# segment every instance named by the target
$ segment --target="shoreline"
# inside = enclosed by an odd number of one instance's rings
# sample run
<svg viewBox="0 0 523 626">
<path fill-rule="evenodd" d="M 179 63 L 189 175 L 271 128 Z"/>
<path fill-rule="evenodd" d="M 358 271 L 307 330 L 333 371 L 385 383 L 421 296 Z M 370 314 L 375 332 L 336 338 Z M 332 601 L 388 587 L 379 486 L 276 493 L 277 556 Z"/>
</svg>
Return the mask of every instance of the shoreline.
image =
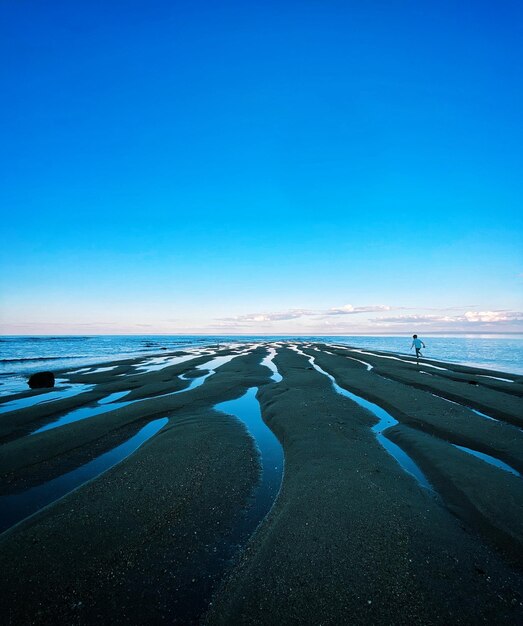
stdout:
<svg viewBox="0 0 523 626">
<path fill-rule="evenodd" d="M 216 347 L 216 341 L 222 346 L 249 343 L 260 344 L 281 341 L 290 341 L 322 343 L 343 343 L 344 346 L 393 353 L 409 357 L 410 336 L 397 335 L 354 335 L 297 337 L 292 335 L 274 336 L 227 335 L 189 336 L 172 335 L 168 336 L 144 335 L 43 336 L 39 338 L 24 336 L 4 337 L 3 357 L 0 361 L 0 382 L 13 381 L 18 377 L 18 383 L 23 389 L 22 378 L 40 369 L 66 369 L 74 366 L 81 367 L 160 354 L 164 351 L 189 350 L 204 347 Z M 424 337 L 429 343 L 429 351 L 425 356 L 441 362 L 495 370 L 501 373 L 516 373 L 523 376 L 523 335 L 463 335 L 434 335 Z M 12 391 L 0 384 L 0 397 Z"/>
<path fill-rule="evenodd" d="M 501 461 L 523 474 L 523 376 L 506 374 L 513 382 L 487 378 L 497 372 L 431 360 L 389 359 L 370 349 L 365 352 L 321 343 L 300 344 L 304 357 L 280 341 L 211 351 L 152 372 L 137 372 L 140 362 L 160 357 L 173 358 L 189 354 L 183 349 L 102 364 L 116 368 L 96 373 L 59 374 L 71 384 L 92 384 L 92 391 L 1 415 L 0 494 L 18 493 L 73 470 L 125 440 L 148 420 L 169 418 L 163 429 L 117 465 L 0 536 L 1 562 L 7 581 L 3 592 L 11 609 L 7 623 L 44 622 L 52 615 L 57 623 L 92 621 L 101 610 L 107 616 L 121 615 L 133 623 L 184 616 L 184 623 L 273 623 L 293 619 L 306 623 L 419 621 L 437 623 L 486 619 L 514 621 L 523 614 L 523 528 L 520 511 L 523 500 L 523 480 L 464 451 L 475 450 Z M 255 386 L 263 420 L 283 445 L 285 469 L 281 490 L 269 513 L 249 541 L 220 567 L 211 566 L 214 546 L 227 544 L 227 532 L 248 507 L 261 471 L 254 441 L 237 418 L 215 411 L 218 404 L 239 398 Z M 387 410 L 398 422 L 383 434 L 411 456 L 434 487 L 435 495 L 425 492 L 379 444 L 372 430 L 377 418 L 335 390 L 328 378 L 309 366 L 308 355 L 343 388 Z M 96 407 L 104 397 L 128 390 L 130 404 L 27 437 L 30 431 L 81 407 Z M 206 378 L 203 366 L 217 356 L 234 357 Z M 273 363 L 282 380 L 275 383 L 274 372 L 261 363 L 271 348 L 276 350 Z M 210 598 L 214 588 L 213 604 L 206 613 L 197 598 Z M 419 369 L 436 366 L 429 377 Z"/>
</svg>

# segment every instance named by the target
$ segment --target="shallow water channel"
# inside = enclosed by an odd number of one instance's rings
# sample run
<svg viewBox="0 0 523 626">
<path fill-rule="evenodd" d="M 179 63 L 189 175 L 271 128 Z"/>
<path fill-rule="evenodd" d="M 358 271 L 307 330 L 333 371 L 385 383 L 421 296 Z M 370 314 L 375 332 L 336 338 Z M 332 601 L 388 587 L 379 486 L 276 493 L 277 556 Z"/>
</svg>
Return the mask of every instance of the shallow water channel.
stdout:
<svg viewBox="0 0 523 626">
<path fill-rule="evenodd" d="M 465 404 L 459 403 L 434 392 L 428 392 L 433 396 L 455 405 L 462 408 L 469 410 L 474 413 L 483 418 L 500 424 L 504 426 L 508 426 L 512 427 L 512 425 L 497 419 L 479 411 Z"/>
<path fill-rule="evenodd" d="M 322 351 L 326 354 L 327 354 L 335 356 L 342 356 L 351 360 L 358 362 L 366 367 L 367 371 L 371 371 L 374 367 L 374 366 L 367 362 L 352 356 L 344 355 L 336 355 L 332 352 L 325 350 Z M 319 352 L 323 352 L 318 348 L 314 348 L 314 349 Z M 344 349 L 346 349 L 346 347 L 342 346 L 334 346 L 336 347 L 340 347 Z"/>
<path fill-rule="evenodd" d="M 195 564 L 183 592 L 176 602 L 176 612 L 177 624 L 197 624 L 212 600 L 212 595 L 235 562 L 242 549 L 247 543 L 273 506 L 281 486 L 284 462 L 283 450 L 278 440 L 262 419 L 260 407 L 256 398 L 257 388 L 252 387 L 240 398 L 219 403 L 212 408 L 217 411 L 233 416 L 242 422 L 253 439 L 259 454 L 261 469 L 259 480 L 250 498 L 246 509 L 240 513 L 229 530 L 217 539 L 215 544 L 209 546 L 202 561 Z"/>
<path fill-rule="evenodd" d="M 30 516 L 74 490 L 90 480 L 97 477 L 120 462 L 132 453 L 145 442 L 160 431 L 163 426 L 168 422 L 168 418 L 160 418 L 150 422 L 125 442 L 104 453 L 87 463 L 69 472 L 35 487 L 26 490 L 18 494 L 0 496 L 0 532 L 3 532 L 12 526 Z"/>
<path fill-rule="evenodd" d="M 102 373 L 114 370 L 119 366 L 117 365 L 114 365 L 110 366 L 104 366 L 93 369 L 89 371 L 89 374 L 95 374 Z"/>
<path fill-rule="evenodd" d="M 179 375 L 182 380 L 189 380 L 190 384 L 187 388 L 174 392 L 171 394 L 163 394 L 166 395 L 173 395 L 186 392 L 202 385 L 205 381 L 208 378 L 216 372 L 216 369 L 229 362 L 236 357 L 241 356 L 246 353 L 241 352 L 236 354 L 216 357 L 205 363 L 196 366 L 195 369 L 200 371 L 204 371 L 205 373 L 199 376 L 190 379 L 186 374 Z"/>
<path fill-rule="evenodd" d="M 270 378 L 277 383 L 281 381 L 282 377 L 273 361 L 277 351 L 273 348 L 269 348 L 269 354 L 261 361 L 261 365 L 269 368 L 273 373 Z"/>
<path fill-rule="evenodd" d="M 482 452 L 462 446 L 455 444 L 451 444 L 455 447 L 466 453 L 476 457 L 485 462 L 499 469 L 501 469 L 514 475 L 521 478 L 521 474 L 516 470 L 509 465 L 498 459 L 497 458 Z"/>
<path fill-rule="evenodd" d="M 136 373 L 147 373 L 164 369 L 173 365 L 180 364 L 200 356 L 200 353 L 196 352 L 192 354 L 173 357 L 166 356 L 158 357 L 145 361 L 136 366 Z"/>
<path fill-rule="evenodd" d="M 253 496 L 252 502 L 247 515 L 248 521 L 246 526 L 252 526 L 253 531 L 269 511 L 273 504 L 279 491 L 282 479 L 284 458 L 282 446 L 274 434 L 263 420 L 259 404 L 256 398 L 257 388 L 252 386 L 244 395 L 237 399 L 220 403 L 214 406 L 215 410 L 234 416 L 243 422 L 255 442 L 260 455 L 260 461 L 262 469 L 260 481 Z"/>
<path fill-rule="evenodd" d="M 177 621 L 188 624 L 199 623 L 199 619 L 208 606 L 217 587 L 233 564 L 243 548 L 270 511 L 280 490 L 282 480 L 284 460 L 283 450 L 278 440 L 262 419 L 260 407 L 256 398 L 257 388 L 252 386 L 241 398 L 220 403 L 214 406 L 215 410 L 235 417 L 242 422 L 253 439 L 260 456 L 261 472 L 259 480 L 251 496 L 247 509 L 238 516 L 229 532 L 218 540 L 206 562 L 200 565 L 200 572 L 190 586 L 190 591 L 177 604 Z"/>
<path fill-rule="evenodd" d="M 372 429 L 377 435 L 380 443 L 400 464 L 406 470 L 413 474 L 423 487 L 432 488 L 419 469 L 405 452 L 394 443 L 387 439 L 382 433 L 378 433 L 376 429 L 382 430 L 398 423 L 395 419 L 382 408 L 339 387 L 332 376 L 324 371 L 318 366 L 311 362 L 314 367 L 330 378 L 336 391 L 356 401 L 362 406 L 372 412 L 378 417 L 382 416 L 382 422 L 375 425 Z M 509 465 L 494 457 L 476 450 L 448 442 L 455 447 L 466 453 L 474 456 L 493 466 L 508 472 L 516 476 L 521 477 L 520 473 Z M 477 410 L 444 397 L 438 394 L 431 392 L 433 396 L 458 406 L 469 410 L 481 417 L 509 427 L 519 428 L 496 419 Z M 368 371 L 374 367 L 361 360 L 362 364 L 368 365 Z M 422 484 L 423 479 L 427 484 Z M 356 360 L 351 357 L 346 357 Z"/>
<path fill-rule="evenodd" d="M 381 446 L 396 460 L 403 470 L 412 475 L 421 487 L 433 491 L 433 489 L 429 482 L 421 470 L 413 460 L 396 444 L 391 441 L 384 435 L 384 431 L 399 423 L 396 419 L 381 407 L 339 386 L 333 376 L 316 364 L 313 356 L 308 356 L 295 346 L 290 348 L 308 359 L 309 363 L 320 373 L 329 378 L 336 392 L 345 397 L 355 402 L 378 418 L 378 423 L 371 428 Z"/>
<path fill-rule="evenodd" d="M 133 452 L 143 443 L 159 431 L 167 423 L 168 417 L 154 420 L 142 428 L 138 433 L 122 444 L 74 470 L 45 483 L 18 494 L 0 497 L 0 532 L 67 494 L 85 482 L 99 475 Z M 132 403 L 147 400 L 142 398 L 131 401 L 120 401 L 130 392 L 125 391 L 113 393 L 101 399 L 93 406 L 80 407 L 62 416 L 56 420 L 36 430 L 32 434 L 39 433 L 121 408 Z M 236 354 L 216 357 L 203 364 L 198 365 L 195 369 L 202 372 L 200 376 L 189 378 L 182 374 L 180 378 L 191 381 L 185 389 L 153 397 L 159 397 L 184 393 L 202 385 L 219 367 L 244 353 Z M 256 418 L 255 407 L 260 407 L 254 397 L 254 404 L 248 399 L 241 398 L 235 402 L 241 403 L 240 419 L 246 423 L 247 427 L 251 424 L 256 441 L 263 439 L 263 428 L 256 426 Z M 75 391 L 79 388 L 83 391 L 92 390 L 92 385 L 74 385 Z M 268 450 L 266 438 L 260 449 Z M 61 399 L 64 390 L 56 392 Z M 235 415 L 234 406 L 230 405 L 231 413 Z M 48 401 L 58 399 L 54 394 Z M 274 460 L 266 451 L 265 457 Z M 260 420 L 265 428 L 272 434 L 262 421 L 260 416 Z M 262 480 L 264 487 L 268 484 Z M 262 500 L 254 498 L 256 502 Z"/>
<path fill-rule="evenodd" d="M 398 361 L 405 364 L 412 365 L 419 365 L 419 363 L 413 360 L 391 356 L 386 356 L 381 354 L 377 354 L 369 352 L 359 349 L 349 349 L 353 352 L 356 352 L 360 354 L 368 355 L 373 357 L 385 359 Z M 418 360 L 422 363 L 423 367 L 431 368 L 442 371 L 448 371 L 448 369 L 443 367 L 437 366 L 427 363 L 424 357 L 422 357 Z"/>
<path fill-rule="evenodd" d="M 60 427 L 69 424 L 116 410 L 132 403 L 133 401 L 118 402 L 117 400 L 129 394 L 128 390 L 123 392 L 116 392 L 99 400 L 94 406 L 85 406 L 72 410 L 61 417 L 31 432 L 30 435 L 33 435 Z"/>
<path fill-rule="evenodd" d="M 73 397 L 82 393 L 90 391 L 95 387 L 91 384 L 70 384 L 63 380 L 57 379 L 55 390 L 44 393 L 35 393 L 35 395 L 29 395 L 25 397 L 5 402 L 0 405 L 0 414 L 33 406 L 50 402 L 61 399 Z"/>
<path fill-rule="evenodd" d="M 136 398 L 132 400 L 122 400 L 130 391 L 116 392 L 111 394 L 101 399 L 93 405 L 85 406 L 73 410 L 53 421 L 31 432 L 30 435 L 34 435 L 66 425 L 104 414 L 124 407 L 137 402 L 141 402 L 151 399 L 155 399 L 184 393 L 202 385 L 208 377 L 215 373 L 216 369 L 239 355 L 235 355 L 223 356 L 217 357 L 203 364 L 198 365 L 195 369 L 203 372 L 201 375 L 194 378 L 189 378 L 184 374 L 180 375 L 180 379 L 190 381 L 189 386 L 180 390 L 157 395 L 152 397 Z M 177 357 L 179 363 L 195 357 L 191 356 Z"/>
</svg>

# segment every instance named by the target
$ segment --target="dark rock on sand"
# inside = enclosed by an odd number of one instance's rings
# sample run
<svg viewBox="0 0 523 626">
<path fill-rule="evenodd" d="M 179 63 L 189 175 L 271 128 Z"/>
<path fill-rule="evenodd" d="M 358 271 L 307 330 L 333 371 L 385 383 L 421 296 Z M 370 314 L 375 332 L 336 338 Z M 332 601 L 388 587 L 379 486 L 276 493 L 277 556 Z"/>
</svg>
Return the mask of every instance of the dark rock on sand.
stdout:
<svg viewBox="0 0 523 626">
<path fill-rule="evenodd" d="M 54 387 L 55 383 L 55 378 L 53 373 L 48 371 L 44 372 L 39 372 L 34 374 L 29 377 L 28 384 L 31 389 L 42 388 L 50 388 Z"/>
</svg>

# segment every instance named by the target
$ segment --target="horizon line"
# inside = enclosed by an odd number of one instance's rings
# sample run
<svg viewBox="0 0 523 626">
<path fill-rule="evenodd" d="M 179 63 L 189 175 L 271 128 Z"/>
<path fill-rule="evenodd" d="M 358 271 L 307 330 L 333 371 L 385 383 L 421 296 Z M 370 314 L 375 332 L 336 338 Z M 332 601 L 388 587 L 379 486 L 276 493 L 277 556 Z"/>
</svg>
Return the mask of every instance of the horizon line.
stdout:
<svg viewBox="0 0 523 626">
<path fill-rule="evenodd" d="M 152 337 L 156 336 L 167 337 L 355 337 L 359 336 L 364 337 L 381 337 L 412 336 L 413 333 L 422 334 L 426 337 L 433 335 L 514 335 L 523 336 L 523 331 L 430 331 L 426 333 L 419 331 L 404 331 L 396 333 L 353 333 L 349 334 L 345 333 L 320 334 L 310 333 L 289 333 L 285 334 L 271 333 L 229 333 L 225 334 L 213 333 L 102 333 L 81 333 L 77 334 L 45 333 L 0 334 L 0 337 L 119 337 Z"/>
</svg>

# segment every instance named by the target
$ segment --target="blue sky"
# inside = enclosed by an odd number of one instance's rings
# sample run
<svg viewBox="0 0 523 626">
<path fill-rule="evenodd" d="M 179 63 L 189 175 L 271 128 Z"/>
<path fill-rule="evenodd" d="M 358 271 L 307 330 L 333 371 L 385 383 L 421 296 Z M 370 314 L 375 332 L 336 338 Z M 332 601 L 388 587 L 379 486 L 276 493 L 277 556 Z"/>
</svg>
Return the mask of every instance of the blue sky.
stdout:
<svg viewBox="0 0 523 626">
<path fill-rule="evenodd" d="M 519 2 L 324 2 L 310 0 L 270 2 L 27 2 L 19 0 L 0 5 L 1 111 L 0 200 L 4 238 L 0 252 L 1 328 L 2 333 L 284 333 L 511 332 L 523 330 L 523 228 L 522 85 L 521 80 L 523 7 Z"/>
</svg>

